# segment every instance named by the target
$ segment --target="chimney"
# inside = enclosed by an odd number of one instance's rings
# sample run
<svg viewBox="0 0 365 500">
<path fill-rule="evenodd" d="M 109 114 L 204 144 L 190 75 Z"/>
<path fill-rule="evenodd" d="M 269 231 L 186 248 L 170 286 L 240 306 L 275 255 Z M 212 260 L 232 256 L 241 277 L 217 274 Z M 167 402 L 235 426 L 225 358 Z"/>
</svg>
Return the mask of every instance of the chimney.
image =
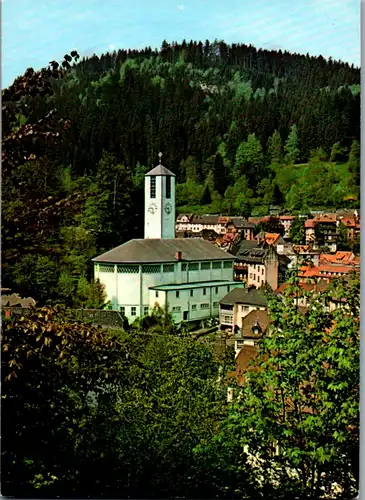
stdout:
<svg viewBox="0 0 365 500">
<path fill-rule="evenodd" d="M 175 255 L 175 257 L 177 261 L 181 261 L 182 259 L 182 253 L 181 251 L 177 251 Z"/>
</svg>

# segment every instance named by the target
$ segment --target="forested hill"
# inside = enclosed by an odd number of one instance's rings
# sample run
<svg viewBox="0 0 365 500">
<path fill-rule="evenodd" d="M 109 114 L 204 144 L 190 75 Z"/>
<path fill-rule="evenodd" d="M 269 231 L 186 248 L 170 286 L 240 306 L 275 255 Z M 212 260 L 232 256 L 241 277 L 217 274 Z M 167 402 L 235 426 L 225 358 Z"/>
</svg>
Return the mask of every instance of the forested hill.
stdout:
<svg viewBox="0 0 365 500">
<path fill-rule="evenodd" d="M 37 296 L 41 287 L 48 293 L 52 282 L 63 276 L 64 296 L 68 296 L 87 266 L 86 262 L 98 252 L 142 235 L 143 205 L 143 173 L 157 163 L 159 150 L 163 153 L 163 163 L 177 175 L 177 202 L 180 209 L 209 212 L 226 212 L 246 215 L 267 212 L 272 203 L 290 211 L 327 207 L 341 207 L 356 202 L 359 190 L 360 74 L 358 68 L 336 61 L 278 51 L 266 51 L 243 45 L 228 45 L 223 42 L 169 44 L 164 41 L 160 50 L 121 51 L 80 60 L 75 50 L 60 63 L 51 60 L 49 67 L 37 72 L 30 68 L 2 93 L 3 117 L 3 278 L 12 286 L 16 283 Z M 40 283 L 36 292 L 29 290 L 29 282 L 36 283 L 29 273 L 34 272 L 34 256 L 58 264 L 48 284 Z M 78 241 L 74 232 L 85 233 Z M 39 269 L 45 269 L 44 260 L 38 264 Z"/>
</svg>

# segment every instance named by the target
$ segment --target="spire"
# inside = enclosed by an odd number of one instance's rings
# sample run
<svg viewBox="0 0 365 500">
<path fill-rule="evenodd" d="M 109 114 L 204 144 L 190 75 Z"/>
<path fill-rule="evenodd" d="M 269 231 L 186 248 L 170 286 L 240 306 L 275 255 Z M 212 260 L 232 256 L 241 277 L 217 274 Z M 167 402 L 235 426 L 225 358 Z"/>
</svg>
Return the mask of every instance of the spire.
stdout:
<svg viewBox="0 0 365 500">
<path fill-rule="evenodd" d="M 171 176 L 175 177 L 175 174 L 169 170 L 161 164 L 162 154 L 161 152 L 158 153 L 159 159 L 159 164 L 145 175 L 148 176 Z"/>
</svg>

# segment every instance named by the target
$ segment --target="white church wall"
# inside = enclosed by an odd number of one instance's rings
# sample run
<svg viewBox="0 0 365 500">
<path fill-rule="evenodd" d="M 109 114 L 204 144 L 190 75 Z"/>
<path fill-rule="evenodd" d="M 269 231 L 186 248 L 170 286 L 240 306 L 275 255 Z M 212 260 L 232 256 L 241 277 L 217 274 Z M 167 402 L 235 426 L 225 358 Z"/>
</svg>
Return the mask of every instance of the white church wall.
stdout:
<svg viewBox="0 0 365 500">
<path fill-rule="evenodd" d="M 150 312 L 153 310 L 156 305 L 164 309 L 166 304 L 166 297 L 167 293 L 164 291 L 158 290 L 160 291 L 153 290 L 149 290 L 149 306 Z M 156 294 L 157 291 L 157 296 Z"/>
<path fill-rule="evenodd" d="M 119 271 L 117 274 L 118 296 L 118 309 L 123 306 L 126 307 L 125 314 L 129 319 L 129 314 L 128 312 L 131 306 L 136 307 L 136 315 L 141 314 L 140 309 L 140 280 L 139 265 L 131 266 L 118 266 L 120 270 L 125 269 L 133 270 L 133 272 L 123 272 Z"/>
<path fill-rule="evenodd" d="M 100 283 L 104 286 L 104 290 L 106 295 L 106 302 L 110 302 L 114 308 L 116 306 L 118 301 L 117 292 L 117 285 L 115 265 L 113 264 L 94 264 L 94 270 L 95 278 L 99 279 Z"/>
</svg>

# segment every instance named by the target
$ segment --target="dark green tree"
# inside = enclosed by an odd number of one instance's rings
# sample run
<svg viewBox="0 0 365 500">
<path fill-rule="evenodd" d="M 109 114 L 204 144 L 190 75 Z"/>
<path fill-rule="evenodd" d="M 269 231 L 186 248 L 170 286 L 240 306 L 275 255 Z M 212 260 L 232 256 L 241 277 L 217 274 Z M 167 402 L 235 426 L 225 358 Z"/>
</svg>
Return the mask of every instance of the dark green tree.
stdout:
<svg viewBox="0 0 365 500">
<path fill-rule="evenodd" d="M 298 159 L 300 154 L 299 146 L 299 142 L 297 126 L 293 124 L 290 130 L 284 149 L 286 153 L 286 161 L 289 162 L 295 163 Z"/>
<path fill-rule="evenodd" d="M 273 134 L 269 139 L 267 145 L 267 151 L 268 157 L 270 162 L 280 163 L 282 161 L 283 157 L 283 149 L 282 140 L 280 134 L 276 129 Z"/>
<path fill-rule="evenodd" d="M 204 191 L 200 202 L 202 206 L 203 205 L 207 205 L 211 204 L 212 200 L 210 190 L 209 185 L 207 184 L 204 189 Z"/>
<path fill-rule="evenodd" d="M 304 220 L 298 217 L 296 217 L 292 222 L 290 229 L 290 238 L 293 244 L 298 245 L 306 244 L 305 243 L 305 235 Z"/>
</svg>

